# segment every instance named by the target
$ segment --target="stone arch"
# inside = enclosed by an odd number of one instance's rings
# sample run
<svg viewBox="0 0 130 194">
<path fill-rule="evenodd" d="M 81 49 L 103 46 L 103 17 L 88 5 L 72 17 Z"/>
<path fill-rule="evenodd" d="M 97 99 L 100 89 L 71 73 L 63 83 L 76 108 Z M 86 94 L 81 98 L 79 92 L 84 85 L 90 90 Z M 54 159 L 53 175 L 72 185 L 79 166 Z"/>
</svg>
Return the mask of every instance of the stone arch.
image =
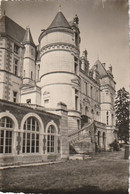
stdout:
<svg viewBox="0 0 130 194">
<path fill-rule="evenodd" d="M 97 133 L 97 138 L 98 146 L 100 146 L 100 145 L 101 141 L 100 143 L 101 132 L 99 130 Z"/>
<path fill-rule="evenodd" d="M 49 126 L 53 125 L 54 126 L 56 130 L 56 134 L 58 134 L 58 128 L 56 124 L 52 119 L 46 126 L 46 130 L 45 130 L 47 134 L 47 129 L 48 131 Z"/>
<path fill-rule="evenodd" d="M 19 126 L 18 128 L 18 122 L 16 118 L 13 114 L 8 111 L 0 113 L 0 119 L 4 117 L 8 117 L 11 118 L 14 123 L 14 131 L 18 130 Z"/>
<path fill-rule="evenodd" d="M 30 117 L 35 117 L 38 121 L 40 124 L 40 133 L 43 133 L 44 131 L 44 126 L 43 122 L 40 117 L 40 116 L 35 113 L 27 113 L 23 118 L 21 122 L 20 129 L 23 130 L 23 127 L 26 120 Z"/>
<path fill-rule="evenodd" d="M 12 132 L 12 154 L 15 154 L 16 152 L 16 134 L 19 128 L 18 126 L 18 122 L 16 118 L 13 114 L 8 111 L 0 113 L 0 119 L 4 117 L 8 117 L 12 120 L 14 124 Z"/>
</svg>

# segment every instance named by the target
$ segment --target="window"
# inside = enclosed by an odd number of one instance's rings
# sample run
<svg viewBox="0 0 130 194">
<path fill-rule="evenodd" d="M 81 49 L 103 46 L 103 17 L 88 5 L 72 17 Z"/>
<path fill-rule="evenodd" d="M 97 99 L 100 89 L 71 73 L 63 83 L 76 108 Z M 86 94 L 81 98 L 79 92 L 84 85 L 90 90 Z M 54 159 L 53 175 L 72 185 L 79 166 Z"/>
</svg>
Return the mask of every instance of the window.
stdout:
<svg viewBox="0 0 130 194">
<path fill-rule="evenodd" d="M 17 100 L 17 92 L 14 91 L 13 94 L 13 102 L 15 102 L 16 104 Z"/>
<path fill-rule="evenodd" d="M 38 79 L 39 81 L 39 77 L 40 73 L 39 75 L 39 69 L 38 72 Z"/>
<path fill-rule="evenodd" d="M 33 72 L 31 70 L 31 79 L 33 79 Z"/>
<path fill-rule="evenodd" d="M 96 100 L 99 101 L 99 93 L 97 89 L 96 92 Z"/>
<path fill-rule="evenodd" d="M 20 47 L 18 45 L 14 44 L 14 52 L 17 54 L 19 54 L 19 51 Z"/>
<path fill-rule="evenodd" d="M 80 121 L 78 119 L 77 122 L 78 129 L 80 129 Z"/>
<path fill-rule="evenodd" d="M 93 87 L 91 85 L 90 90 L 90 97 L 93 98 Z"/>
<path fill-rule="evenodd" d="M 47 152 L 54 152 L 55 150 L 55 127 L 52 125 L 50 125 L 48 129 L 47 143 Z"/>
<path fill-rule="evenodd" d="M 17 75 L 18 75 L 18 60 L 16 59 L 14 59 L 14 74 Z"/>
<path fill-rule="evenodd" d="M 49 99 L 45 99 L 44 102 L 44 104 L 48 104 L 49 103 Z"/>
<path fill-rule="evenodd" d="M 39 151 L 39 124 L 36 118 L 32 117 L 30 117 L 25 121 L 24 126 L 23 141 L 22 152 L 25 153 L 38 153 Z"/>
<path fill-rule="evenodd" d="M 108 126 L 109 119 L 108 110 L 106 113 L 106 122 Z"/>
<path fill-rule="evenodd" d="M 114 115 L 113 114 L 111 115 L 112 119 L 112 127 L 114 124 Z"/>
<path fill-rule="evenodd" d="M 86 91 L 88 90 L 87 87 L 88 87 L 86 82 L 85 84 L 85 94 L 87 95 L 88 92 Z"/>
<path fill-rule="evenodd" d="M 32 103 L 31 102 L 31 99 L 27 99 L 26 102 L 28 104 Z"/>
<path fill-rule="evenodd" d="M 91 113 L 94 114 L 94 110 L 92 109 L 91 108 Z"/>
<path fill-rule="evenodd" d="M 25 69 L 24 71 L 24 79 L 25 77 Z"/>
<path fill-rule="evenodd" d="M 98 146 L 100 146 L 100 135 L 101 137 L 100 131 L 98 131 Z"/>
<path fill-rule="evenodd" d="M 77 76 L 78 72 L 78 58 L 76 57 L 74 57 L 74 72 Z"/>
<path fill-rule="evenodd" d="M 13 128 L 13 124 L 12 120 L 8 117 L 2 117 L 4 118 L 0 119 L 0 154 L 3 154 L 12 153 L 12 138 Z"/>
<path fill-rule="evenodd" d="M 78 110 L 78 90 L 75 90 L 75 110 Z"/>
</svg>

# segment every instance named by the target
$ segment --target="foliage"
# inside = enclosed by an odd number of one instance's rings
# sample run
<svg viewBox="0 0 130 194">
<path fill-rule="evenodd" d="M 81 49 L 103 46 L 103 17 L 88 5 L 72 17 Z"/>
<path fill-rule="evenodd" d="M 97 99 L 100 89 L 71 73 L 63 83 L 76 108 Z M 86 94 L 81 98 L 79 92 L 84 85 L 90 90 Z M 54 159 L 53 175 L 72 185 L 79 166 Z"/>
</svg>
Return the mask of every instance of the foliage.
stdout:
<svg viewBox="0 0 130 194">
<path fill-rule="evenodd" d="M 112 146 L 113 150 L 114 151 L 119 151 L 120 149 L 120 148 L 119 144 L 117 140 L 114 140 L 110 145 L 111 148 Z"/>
<path fill-rule="evenodd" d="M 128 103 L 129 93 L 125 90 L 124 86 L 122 89 L 118 90 L 115 102 L 115 106 L 116 120 L 116 126 L 118 127 L 119 131 L 118 133 L 119 139 L 124 140 L 126 142 L 128 141 L 129 137 L 129 101 Z"/>
</svg>

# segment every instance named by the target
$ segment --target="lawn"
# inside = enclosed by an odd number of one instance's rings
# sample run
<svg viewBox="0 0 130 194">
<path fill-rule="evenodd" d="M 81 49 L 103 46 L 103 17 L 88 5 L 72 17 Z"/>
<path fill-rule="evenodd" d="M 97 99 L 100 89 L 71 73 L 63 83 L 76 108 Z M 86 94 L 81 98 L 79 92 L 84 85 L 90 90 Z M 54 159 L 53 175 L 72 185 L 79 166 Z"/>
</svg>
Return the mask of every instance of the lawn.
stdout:
<svg viewBox="0 0 130 194">
<path fill-rule="evenodd" d="M 92 194 L 100 193 L 105 194 L 103 193 L 111 194 L 115 193 L 120 194 L 128 194 L 128 172 L 129 164 L 128 160 L 123 159 L 124 151 L 119 152 L 114 152 L 102 153 L 95 155 L 93 159 L 69 161 L 64 162 L 55 164 L 44 165 L 29 167 L 24 167 L 9 169 L 0 170 L 0 191 L 7 192 L 7 191 L 12 192 L 37 193 L 46 193 L 50 194 L 57 193 L 55 194 L 67 193 Z"/>
</svg>

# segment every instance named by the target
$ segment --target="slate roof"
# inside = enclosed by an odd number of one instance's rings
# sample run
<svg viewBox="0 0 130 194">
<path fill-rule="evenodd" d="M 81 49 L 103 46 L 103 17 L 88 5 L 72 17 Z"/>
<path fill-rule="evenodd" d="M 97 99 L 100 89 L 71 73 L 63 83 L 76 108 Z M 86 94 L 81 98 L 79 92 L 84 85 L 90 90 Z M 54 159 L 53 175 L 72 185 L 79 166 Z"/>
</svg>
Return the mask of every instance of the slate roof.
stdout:
<svg viewBox="0 0 130 194">
<path fill-rule="evenodd" d="M 101 62 L 99 61 L 101 60 L 97 60 L 94 65 L 98 66 L 97 67 L 97 69 L 101 77 L 105 76 L 106 74 L 107 76 L 107 72 L 105 68 Z"/>
<path fill-rule="evenodd" d="M 19 42 L 22 42 L 24 37 L 25 31 L 25 29 L 20 26 L 8 17 L 7 16 L 3 16 L 0 20 L 0 34 L 3 34 L 8 35 L 14 39 Z"/>
<path fill-rule="evenodd" d="M 68 22 L 65 17 L 61 11 L 59 11 L 50 25 L 47 29 L 57 28 L 60 27 L 67 28 L 71 28 Z"/>
<path fill-rule="evenodd" d="M 27 26 L 26 31 L 24 37 L 22 42 L 24 43 L 22 44 L 29 43 L 35 45 L 33 41 L 33 39 L 29 28 Z"/>
</svg>

